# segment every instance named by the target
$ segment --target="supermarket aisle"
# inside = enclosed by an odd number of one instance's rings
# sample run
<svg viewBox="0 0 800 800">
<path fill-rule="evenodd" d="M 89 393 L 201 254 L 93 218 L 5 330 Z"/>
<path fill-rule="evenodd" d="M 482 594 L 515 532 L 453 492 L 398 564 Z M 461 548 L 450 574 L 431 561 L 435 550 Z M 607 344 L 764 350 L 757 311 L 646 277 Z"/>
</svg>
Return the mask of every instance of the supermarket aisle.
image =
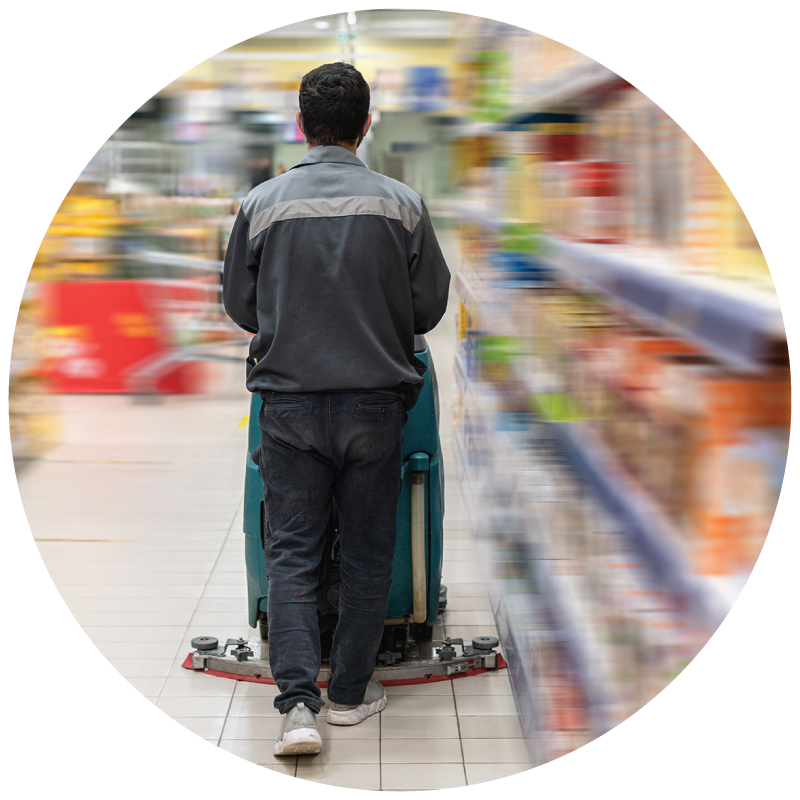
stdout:
<svg viewBox="0 0 800 800">
<path fill-rule="evenodd" d="M 243 466 L 247 399 L 238 367 L 221 370 L 213 395 L 163 397 L 157 405 L 137 405 L 122 397 L 71 396 L 62 398 L 65 428 L 63 443 L 20 475 L 20 489 L 30 524 L 44 561 L 67 604 L 94 643 L 129 682 L 167 714 L 209 742 L 257 764 L 301 778 L 355 788 L 395 790 L 449 788 L 495 779 L 530 767 L 506 671 L 431 685 L 389 688 L 389 707 L 379 716 L 351 729 L 319 725 L 326 742 L 321 755 L 278 761 L 270 755 L 280 722 L 271 700 L 276 688 L 193 674 L 180 666 L 197 634 L 231 637 L 250 634 L 245 613 L 246 593 L 242 527 Z M 449 605 L 444 617 L 447 634 L 467 640 L 478 634 L 498 635 L 450 452 L 456 301 L 429 340 L 437 366 L 441 401 L 441 437 L 446 460 L 446 501 L 444 582 L 449 587 Z M 450 237 L 443 236 L 443 247 L 455 272 L 458 257 Z"/>
</svg>

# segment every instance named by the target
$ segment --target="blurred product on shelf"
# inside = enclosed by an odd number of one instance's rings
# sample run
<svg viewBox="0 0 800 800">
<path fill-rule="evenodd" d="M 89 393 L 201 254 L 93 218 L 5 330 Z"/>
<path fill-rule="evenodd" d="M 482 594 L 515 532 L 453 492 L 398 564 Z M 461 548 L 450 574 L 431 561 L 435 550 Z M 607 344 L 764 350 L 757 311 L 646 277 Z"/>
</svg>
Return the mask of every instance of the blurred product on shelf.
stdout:
<svg viewBox="0 0 800 800">
<path fill-rule="evenodd" d="M 587 126 L 578 115 L 564 115 L 560 121 L 546 122 L 537 128 L 540 132 L 538 136 L 542 141 L 542 152 L 545 160 L 554 163 L 579 161 L 586 149 Z"/>
<path fill-rule="evenodd" d="M 560 422 L 582 422 L 616 455 L 619 465 L 656 500 L 681 534 L 697 545 L 697 571 L 706 574 L 726 574 L 751 569 L 769 526 L 778 496 L 767 491 L 772 479 L 744 462 L 756 454 L 743 443 L 754 439 L 753 431 L 770 432 L 766 440 L 788 443 L 790 386 L 787 375 L 766 373 L 762 378 L 737 376 L 712 358 L 700 355 L 693 344 L 634 327 L 610 305 L 584 295 L 572 294 L 562 285 L 558 293 L 529 291 L 523 312 L 515 317 L 519 338 L 504 339 L 504 352 L 531 355 L 537 365 L 529 381 L 532 408 L 538 415 Z M 734 482 L 731 462 L 735 457 L 748 491 Z M 492 346 L 496 337 L 484 335 L 472 348 Z M 483 368 L 475 378 L 492 381 L 497 376 Z M 722 526 L 727 532 L 724 537 L 716 530 Z"/>
<path fill-rule="evenodd" d="M 12 345 L 9 381 L 9 419 L 12 453 L 16 465 L 41 455 L 58 442 L 60 434 L 60 420 L 56 403 L 47 393 L 48 381 L 43 369 L 43 356 L 41 336 L 41 308 L 40 285 L 29 281 L 21 303 Z"/>
<path fill-rule="evenodd" d="M 774 514 L 777 496 L 771 489 L 775 482 L 764 467 L 755 441 L 772 442 L 785 459 L 788 446 L 790 415 L 790 382 L 786 379 L 745 379 L 706 362 L 697 363 L 692 356 L 670 358 L 664 372 L 662 408 L 677 439 L 687 445 L 679 454 L 687 491 L 680 501 L 684 534 L 695 542 L 696 571 L 705 574 L 727 574 L 749 571 L 754 566 Z"/>
<path fill-rule="evenodd" d="M 491 432 L 526 419 L 520 401 L 514 398 L 514 363 L 530 365 L 531 342 L 549 345 L 552 352 L 542 361 L 561 370 L 561 391 L 533 393 L 533 418 L 571 424 L 594 427 L 613 462 L 614 475 L 632 500 L 644 493 L 660 506 L 687 543 L 691 575 L 743 575 L 752 568 L 773 515 L 788 436 L 788 382 L 731 378 L 714 360 L 697 356 L 691 344 L 631 329 L 629 336 L 623 319 L 614 322 L 609 308 L 603 316 L 592 297 L 573 300 L 571 316 L 557 306 L 537 334 L 542 338 L 495 336 L 475 327 L 468 310 L 475 307 L 461 275 L 458 331 L 463 345 L 458 358 L 476 367 L 459 379 L 460 401 L 455 433 L 466 489 L 476 493 L 477 521 L 491 514 L 492 494 L 520 481 L 526 470 L 537 470 L 526 482 L 537 490 L 532 500 L 503 496 L 504 533 L 518 529 L 538 547 L 554 581 L 570 580 L 560 600 L 571 606 L 570 593 L 582 595 L 573 628 L 578 639 L 594 638 L 597 651 L 587 657 L 587 669 L 598 669 L 607 699 L 601 702 L 607 725 L 623 720 L 663 689 L 706 643 L 714 623 L 686 614 L 686 600 L 659 583 L 628 532 L 616 526 L 561 446 L 531 451 L 513 471 L 497 467 L 511 452 Z M 693 414 L 678 420 L 663 398 L 672 385 Z M 547 370 L 543 365 L 516 387 L 524 396 Z M 693 389 L 685 372 L 689 363 L 706 369 Z M 514 526 L 507 523 L 510 508 L 518 508 L 522 520 Z M 509 307 L 504 310 L 518 321 L 533 318 Z M 496 294 L 477 308 L 478 312 L 500 302 Z"/>
<path fill-rule="evenodd" d="M 688 662 L 704 643 L 699 630 L 682 622 L 674 599 L 659 588 L 619 527 L 570 469 L 568 461 L 557 448 L 540 446 L 530 452 L 530 486 L 546 487 L 528 507 L 546 536 L 552 563 L 551 572 L 570 577 L 560 579 L 567 593 L 573 593 L 581 606 L 577 634 L 593 641 L 595 664 L 608 691 L 606 712 L 614 724 L 631 714 L 659 692 Z"/>
<path fill-rule="evenodd" d="M 723 181 L 711 164 L 697 146 L 692 143 L 688 146 L 690 151 L 689 204 L 689 217 L 687 227 L 687 244 L 690 250 L 690 260 L 699 268 L 713 272 L 722 253 L 722 242 L 721 237 L 723 222 Z"/>
<path fill-rule="evenodd" d="M 724 181 L 701 151 L 669 116 L 633 87 L 624 86 L 569 110 L 542 111 L 512 116 L 504 129 L 500 111 L 491 115 L 499 129 L 469 129 L 455 142 L 462 185 L 467 174 L 473 201 L 509 221 L 539 222 L 547 233 L 575 241 L 614 244 L 624 243 L 639 249 L 657 250 L 669 258 L 671 269 L 687 273 L 711 274 L 748 282 L 768 289 L 771 283 L 767 266 L 748 221 Z"/>
<path fill-rule="evenodd" d="M 108 195 L 97 184 L 77 183 L 61 206 L 42 243 L 31 276 L 38 283 L 41 300 L 41 334 L 48 391 L 68 393 L 163 393 L 201 391 L 204 384 L 206 346 L 243 340 L 225 316 L 219 299 L 221 264 L 239 201 L 229 199 L 148 195 Z"/>
<path fill-rule="evenodd" d="M 576 115 L 566 116 L 561 122 L 548 122 L 535 127 L 535 136 L 540 142 L 541 160 L 539 172 L 541 183 L 539 193 L 541 197 L 542 223 L 548 231 L 560 236 L 568 236 L 574 228 L 572 220 L 574 213 L 572 198 L 572 187 L 575 166 L 583 156 L 586 149 L 587 125 Z"/>
<path fill-rule="evenodd" d="M 15 379 L 9 390 L 9 422 L 12 451 L 15 465 L 43 454 L 58 442 L 60 435 L 60 415 L 54 403 L 43 392 L 40 383 L 31 379 Z"/>
<path fill-rule="evenodd" d="M 511 85 L 511 68 L 509 54 L 504 50 L 478 52 L 474 54 L 475 69 L 477 74 L 476 89 L 474 100 L 474 118 L 480 121 L 496 121 L 502 118 L 509 108 Z"/>
<path fill-rule="evenodd" d="M 492 257 L 494 261 L 493 267 L 504 280 L 523 284 L 530 283 L 538 283 L 546 279 L 550 271 L 542 260 L 543 243 L 538 225 L 526 223 L 505 224 L 498 234 L 496 248 Z"/>
<path fill-rule="evenodd" d="M 67 196 L 53 219 L 36 257 L 32 280 L 76 280 L 112 275 L 114 258 L 117 254 L 117 240 L 120 222 L 119 198 L 99 196 L 87 193 L 95 190 L 84 184 L 76 184 Z"/>
<path fill-rule="evenodd" d="M 371 101 L 373 110 L 377 108 L 383 113 L 388 112 L 449 113 L 450 99 L 447 72 L 440 66 L 408 66 L 401 69 L 378 69 L 374 79 L 371 83 Z"/>
<path fill-rule="evenodd" d="M 687 145 L 691 165 L 689 202 L 690 206 L 687 241 L 693 261 L 700 267 L 734 279 L 752 279 L 772 283 L 767 265 L 748 220 L 726 184 L 703 153 L 693 142 L 689 141 Z"/>
<path fill-rule="evenodd" d="M 571 177 L 573 212 L 571 223 L 572 238 L 579 241 L 594 242 L 619 242 L 622 236 L 619 165 L 613 162 L 593 161 L 575 163 Z"/>
</svg>

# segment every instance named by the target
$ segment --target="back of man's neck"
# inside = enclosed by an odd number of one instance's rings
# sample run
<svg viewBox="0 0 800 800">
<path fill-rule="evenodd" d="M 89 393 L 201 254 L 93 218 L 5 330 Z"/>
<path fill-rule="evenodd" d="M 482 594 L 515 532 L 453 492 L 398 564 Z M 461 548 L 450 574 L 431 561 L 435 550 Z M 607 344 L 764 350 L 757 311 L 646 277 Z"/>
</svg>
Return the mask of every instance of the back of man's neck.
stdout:
<svg viewBox="0 0 800 800">
<path fill-rule="evenodd" d="M 339 143 L 335 145 L 327 145 L 329 146 L 337 146 L 342 147 L 351 151 L 355 155 L 357 155 L 357 145 L 353 143 L 348 144 L 346 143 Z M 316 145 L 308 144 L 308 152 L 315 147 L 326 146 L 326 145 Z"/>
</svg>

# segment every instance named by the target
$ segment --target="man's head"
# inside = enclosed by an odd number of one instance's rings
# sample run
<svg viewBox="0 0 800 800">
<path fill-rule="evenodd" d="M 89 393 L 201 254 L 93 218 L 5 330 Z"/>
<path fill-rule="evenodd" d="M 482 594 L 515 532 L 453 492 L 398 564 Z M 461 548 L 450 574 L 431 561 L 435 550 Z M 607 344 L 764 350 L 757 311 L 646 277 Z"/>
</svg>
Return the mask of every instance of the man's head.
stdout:
<svg viewBox="0 0 800 800">
<path fill-rule="evenodd" d="M 298 123 L 303 131 L 310 146 L 341 145 L 354 149 L 366 133 L 371 121 L 369 113 L 370 101 L 370 90 L 361 73 L 349 64 L 340 62 L 323 65 L 306 74 L 302 79 L 300 89 Z"/>
</svg>

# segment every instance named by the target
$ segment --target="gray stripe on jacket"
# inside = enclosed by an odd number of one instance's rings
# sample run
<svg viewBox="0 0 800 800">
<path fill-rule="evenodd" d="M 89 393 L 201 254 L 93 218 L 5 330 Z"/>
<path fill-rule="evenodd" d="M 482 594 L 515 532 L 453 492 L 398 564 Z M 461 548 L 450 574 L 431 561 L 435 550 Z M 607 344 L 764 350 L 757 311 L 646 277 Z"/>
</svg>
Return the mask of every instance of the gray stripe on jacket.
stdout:
<svg viewBox="0 0 800 800">
<path fill-rule="evenodd" d="M 413 232 L 421 217 L 394 199 L 375 196 L 350 196 L 350 197 L 293 199 L 279 202 L 256 213 L 250 223 L 250 239 L 253 239 L 275 222 L 291 219 L 354 216 L 363 215 L 380 216 L 401 221 L 406 231 Z"/>
</svg>

